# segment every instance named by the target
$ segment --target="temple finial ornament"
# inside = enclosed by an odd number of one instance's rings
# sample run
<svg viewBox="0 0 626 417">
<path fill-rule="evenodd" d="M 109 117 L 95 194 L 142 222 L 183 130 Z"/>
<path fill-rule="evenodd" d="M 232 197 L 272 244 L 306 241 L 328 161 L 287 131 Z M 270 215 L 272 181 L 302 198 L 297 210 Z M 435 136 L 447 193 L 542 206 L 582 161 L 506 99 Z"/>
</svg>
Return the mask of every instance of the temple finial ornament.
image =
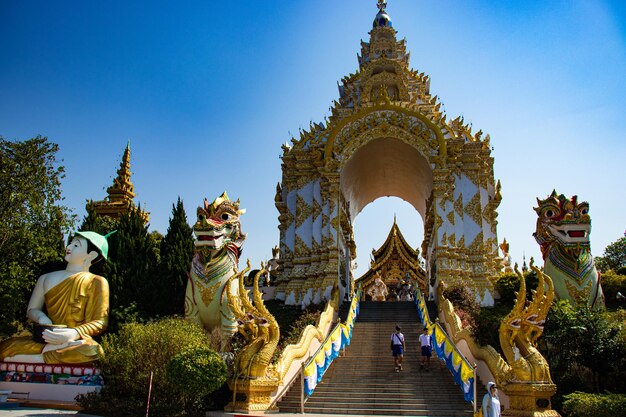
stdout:
<svg viewBox="0 0 626 417">
<path fill-rule="evenodd" d="M 131 181 L 130 160 L 130 142 L 128 142 L 123 155 L 120 167 L 117 171 L 117 176 L 114 180 L 112 185 L 107 190 L 110 202 L 132 200 L 136 195 L 134 192 L 134 186 Z"/>
<path fill-rule="evenodd" d="M 513 272 L 512 265 L 512 261 L 511 257 L 509 253 L 509 243 L 508 243 L 505 238 L 502 243 L 499 246 L 502 252 L 502 262 L 501 264 L 503 269 L 505 273 L 509 273 Z M 525 266 L 525 259 L 524 261 L 524 268 Z"/>
<path fill-rule="evenodd" d="M 378 9 L 382 12 L 384 12 L 387 5 L 386 1 L 382 0 L 378 0 L 378 4 L 377 5 Z"/>
</svg>

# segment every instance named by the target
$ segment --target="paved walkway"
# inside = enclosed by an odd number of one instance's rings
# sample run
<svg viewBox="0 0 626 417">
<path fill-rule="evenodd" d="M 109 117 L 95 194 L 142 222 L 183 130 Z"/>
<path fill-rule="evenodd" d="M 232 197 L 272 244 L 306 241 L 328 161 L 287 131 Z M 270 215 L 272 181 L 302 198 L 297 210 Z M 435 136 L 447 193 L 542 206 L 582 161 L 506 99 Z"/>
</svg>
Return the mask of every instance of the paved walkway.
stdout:
<svg viewBox="0 0 626 417">
<path fill-rule="evenodd" d="M 6 409 L 0 409 L 0 417 L 24 417 L 28 416 L 33 417 L 55 417 L 60 416 L 91 417 L 88 415 L 79 413 L 76 411 L 61 410 L 49 409 L 33 408 L 27 407 L 16 407 L 18 408 Z"/>
<path fill-rule="evenodd" d="M 0 409 L 0 417 L 53 417 L 64 416 L 87 417 L 98 417 L 74 411 L 47 409 L 23 407 L 12 409 Z M 355 415 L 346 416 L 342 415 L 320 414 L 316 414 L 276 413 L 268 414 L 265 416 L 290 417 L 359 417 Z M 263 416 L 263 414 L 249 414 L 218 412 L 211 412 L 207 415 L 210 417 L 230 417 L 247 416 L 252 417 L 259 416 Z M 384 416 L 375 416 L 378 417 L 386 417 Z"/>
</svg>

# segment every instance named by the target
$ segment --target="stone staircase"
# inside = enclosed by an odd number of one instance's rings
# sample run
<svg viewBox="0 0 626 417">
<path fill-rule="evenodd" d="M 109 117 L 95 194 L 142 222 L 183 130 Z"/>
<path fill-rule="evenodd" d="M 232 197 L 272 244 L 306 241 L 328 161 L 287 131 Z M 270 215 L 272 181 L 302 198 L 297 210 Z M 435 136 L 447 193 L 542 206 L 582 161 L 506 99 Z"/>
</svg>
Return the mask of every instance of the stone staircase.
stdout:
<svg viewBox="0 0 626 417">
<path fill-rule="evenodd" d="M 338 357 L 331 365 L 305 405 L 305 413 L 334 414 L 437 416 L 443 417 L 472 416 L 472 405 L 464 401 L 461 389 L 455 384 L 449 371 L 434 355 L 431 359 L 430 371 L 420 370 L 419 335 L 422 329 L 413 302 L 371 302 L 361 302 L 360 312 L 353 330 L 353 338 L 343 357 Z M 407 350 L 405 354 L 402 371 L 396 374 L 390 348 L 390 337 L 396 324 L 401 326 L 406 339 Z M 299 378 L 290 391 L 278 404 L 280 412 L 300 413 L 300 383 Z"/>
</svg>

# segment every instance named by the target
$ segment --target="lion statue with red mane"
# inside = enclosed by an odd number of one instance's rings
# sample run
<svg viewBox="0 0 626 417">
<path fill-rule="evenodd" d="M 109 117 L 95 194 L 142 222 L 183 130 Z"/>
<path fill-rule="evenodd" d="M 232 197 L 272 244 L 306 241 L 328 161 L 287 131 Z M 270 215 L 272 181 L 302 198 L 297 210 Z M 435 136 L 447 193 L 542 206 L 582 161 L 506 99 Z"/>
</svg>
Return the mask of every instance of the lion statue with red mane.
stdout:
<svg viewBox="0 0 626 417">
<path fill-rule="evenodd" d="M 567 299 L 579 304 L 585 303 L 591 307 L 600 307 L 604 305 L 604 299 L 601 284 L 600 275 L 596 269 L 590 249 L 591 218 L 589 212 L 589 204 L 585 202 L 579 202 L 577 195 L 569 198 L 562 194 L 558 195 L 555 190 L 544 200 L 537 199 L 538 207 L 534 208 L 538 216 L 536 231 L 533 235 L 540 246 L 544 261 L 544 273 L 552 278 L 557 297 L 561 299 Z"/>
</svg>

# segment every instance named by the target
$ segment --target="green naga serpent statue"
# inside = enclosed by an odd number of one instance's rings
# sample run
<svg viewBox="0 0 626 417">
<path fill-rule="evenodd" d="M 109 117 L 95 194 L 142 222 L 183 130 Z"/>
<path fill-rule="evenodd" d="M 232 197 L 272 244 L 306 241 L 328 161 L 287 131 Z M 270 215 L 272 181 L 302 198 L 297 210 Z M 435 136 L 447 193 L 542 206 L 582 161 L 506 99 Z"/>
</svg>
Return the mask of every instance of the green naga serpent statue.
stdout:
<svg viewBox="0 0 626 417">
<path fill-rule="evenodd" d="M 205 198 L 204 205 L 197 208 L 197 221 L 192 228 L 196 237 L 195 248 L 191 269 L 189 273 L 185 299 L 185 317 L 197 322 L 210 332 L 219 328 L 221 332 L 221 349 L 225 350 L 228 346 L 231 338 L 237 331 L 238 327 L 236 319 L 228 303 L 229 292 L 237 294 L 238 290 L 238 281 L 231 279 L 237 272 L 238 261 L 246 235 L 241 232 L 240 217 L 246 211 L 239 208 L 239 199 L 235 202 L 231 201 L 225 191 L 221 196 L 215 199 L 210 205 Z"/>
<path fill-rule="evenodd" d="M 545 200 L 537 199 L 538 207 L 534 209 L 538 213 L 537 227 L 534 236 L 540 246 L 544 260 L 544 273 L 552 278 L 557 297 L 561 299 L 567 299 L 580 304 L 586 303 L 591 307 L 604 306 L 604 299 L 600 281 L 600 276 L 596 269 L 590 250 L 590 241 L 591 221 L 589 213 L 589 204 L 585 202 L 578 203 L 577 195 L 569 198 L 562 194 L 557 196 L 556 190 Z"/>
</svg>

